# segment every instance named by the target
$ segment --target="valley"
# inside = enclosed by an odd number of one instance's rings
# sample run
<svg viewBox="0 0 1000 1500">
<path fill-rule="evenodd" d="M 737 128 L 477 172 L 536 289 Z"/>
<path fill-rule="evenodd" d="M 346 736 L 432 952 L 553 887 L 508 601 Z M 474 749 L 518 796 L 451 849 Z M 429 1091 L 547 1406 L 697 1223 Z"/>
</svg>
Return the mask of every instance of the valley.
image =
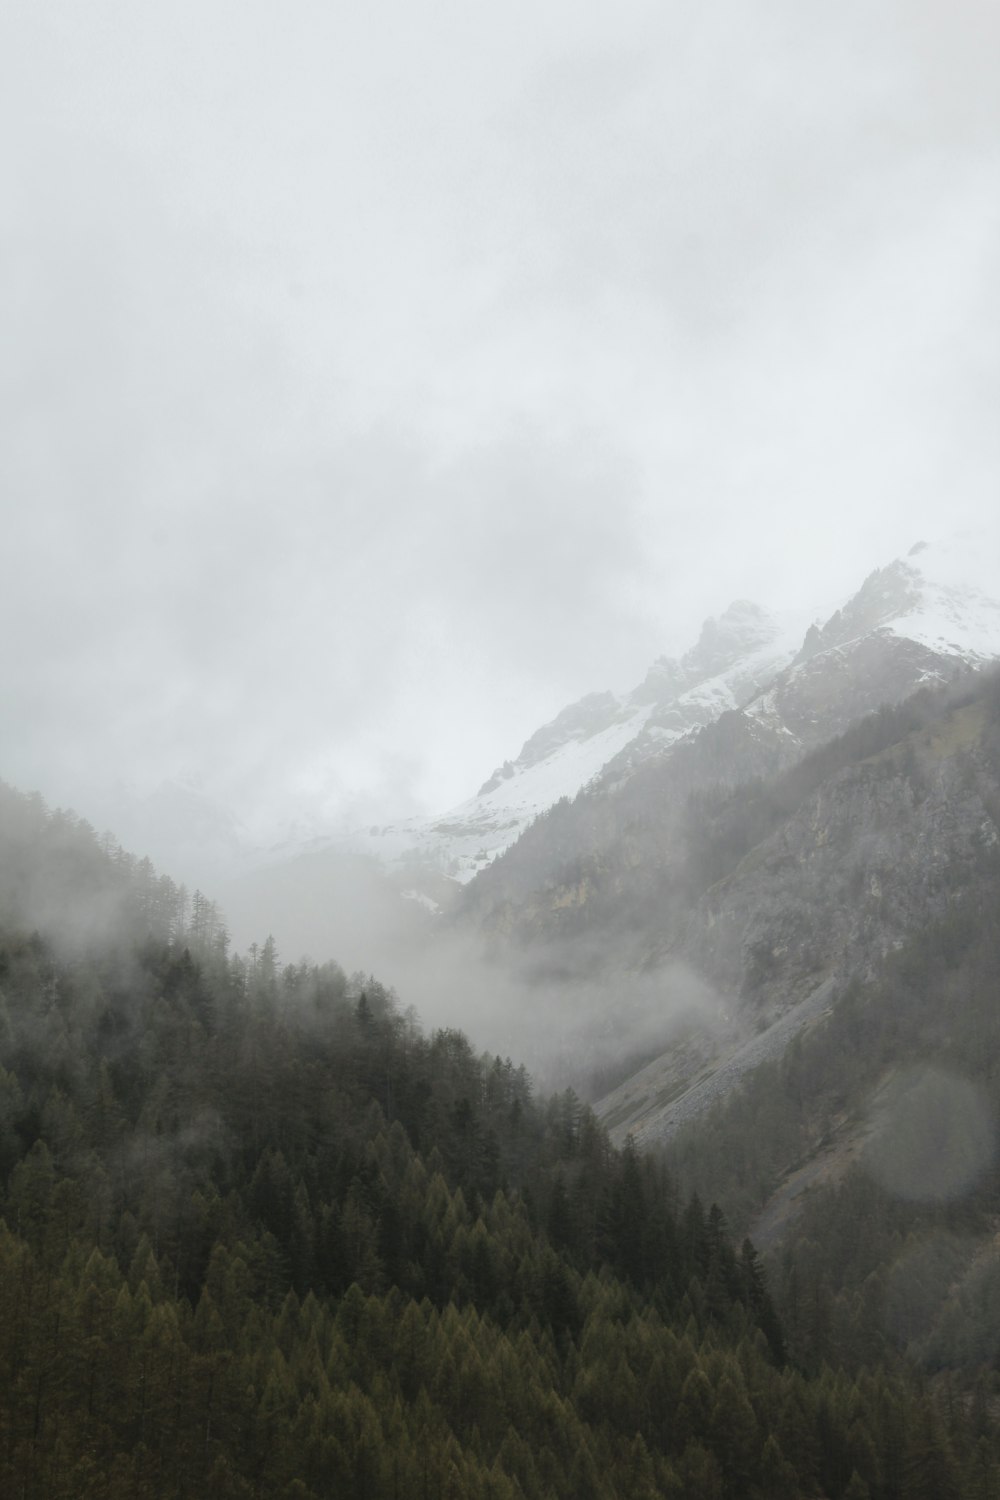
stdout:
<svg viewBox="0 0 1000 1500">
<path fill-rule="evenodd" d="M 991 657 L 996 609 L 981 595 L 933 582 L 926 562 L 891 564 L 791 654 L 756 608 L 736 606 L 678 663 L 660 661 L 631 699 L 594 695 L 555 718 L 453 815 L 340 843 L 320 838 L 228 871 L 224 904 L 185 888 L 77 817 L 4 787 L 0 799 L 0 1250 L 7 1300 L 1 1334 L 0 1473 L 37 1499 L 73 1492 L 113 1465 L 128 1493 L 201 1492 L 320 1500 L 328 1487 L 386 1500 L 399 1486 L 511 1500 L 645 1495 L 916 1500 L 928 1472 L 936 1495 L 987 1496 L 1000 1468 L 997 1375 L 1000 890 L 1000 677 Z M 229 899 L 260 936 L 231 952 Z M 354 973 L 331 961 L 340 942 L 365 956 Z M 321 957 L 288 959 L 298 939 Z"/>
</svg>

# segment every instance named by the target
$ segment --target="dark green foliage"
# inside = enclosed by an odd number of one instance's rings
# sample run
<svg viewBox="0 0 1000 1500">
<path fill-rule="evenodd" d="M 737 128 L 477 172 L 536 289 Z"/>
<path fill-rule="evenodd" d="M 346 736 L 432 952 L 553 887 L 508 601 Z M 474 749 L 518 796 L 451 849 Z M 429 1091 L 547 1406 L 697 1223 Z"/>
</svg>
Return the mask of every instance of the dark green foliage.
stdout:
<svg viewBox="0 0 1000 1500">
<path fill-rule="evenodd" d="M 950 1414 L 914 1388 L 904 1372 L 880 1370 L 861 1399 L 853 1374 L 827 1369 L 810 1379 L 784 1362 L 783 1336 L 752 1244 L 735 1254 L 721 1212 L 693 1197 L 681 1210 L 663 1165 L 611 1147 L 593 1117 L 571 1093 L 539 1103 L 523 1070 L 500 1058 L 479 1058 L 459 1032 L 421 1033 L 373 978 L 347 979 L 337 967 L 281 967 L 270 943 L 244 960 L 227 958 L 221 926 L 202 897 L 174 931 L 135 892 L 162 888 L 150 871 L 107 852 L 77 825 L 64 895 L 73 907 L 78 879 L 108 880 L 116 895 L 109 924 L 58 942 L 20 927 L 25 905 L 0 928 L 0 1487 L 26 1500 L 184 1495 L 320 1497 L 481 1496 L 501 1500 L 559 1497 L 755 1496 L 919 1493 L 918 1466 L 928 1462 L 947 1494 L 965 1474 L 986 1495 L 997 1476 L 991 1394 Z M 37 834 L 45 819 L 38 807 L 21 809 Z"/>
</svg>

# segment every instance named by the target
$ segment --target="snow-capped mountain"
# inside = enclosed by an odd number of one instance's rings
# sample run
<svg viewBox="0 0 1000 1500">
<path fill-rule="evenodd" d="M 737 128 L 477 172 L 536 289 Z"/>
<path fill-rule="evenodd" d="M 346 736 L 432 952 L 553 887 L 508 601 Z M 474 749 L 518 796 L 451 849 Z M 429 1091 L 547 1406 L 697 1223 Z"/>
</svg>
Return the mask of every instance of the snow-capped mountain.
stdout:
<svg viewBox="0 0 1000 1500">
<path fill-rule="evenodd" d="M 171 785 L 148 797 L 122 798 L 107 819 L 129 842 L 190 879 L 218 885 L 220 872 L 235 877 L 242 871 L 286 868 L 291 861 L 361 856 L 415 902 L 434 911 L 513 844 L 541 813 L 590 785 L 612 790 L 732 709 L 743 709 L 770 740 L 778 735 L 793 758 L 883 703 L 896 701 L 924 681 L 940 681 L 963 667 L 1000 656 L 1000 570 L 989 551 L 974 544 L 918 545 L 910 553 L 871 574 L 852 598 L 823 623 L 777 619 L 743 599 L 704 625 L 695 644 L 680 657 L 659 657 L 632 691 L 595 692 L 568 706 L 529 737 L 517 755 L 498 766 L 471 797 L 442 814 L 288 838 L 264 854 L 237 820 L 194 787 Z"/>
<path fill-rule="evenodd" d="M 513 966 L 526 988 L 525 1011 L 546 1013 L 552 1034 L 571 1036 L 578 1055 L 609 1056 L 619 1079 L 636 1066 L 658 1026 L 667 1062 L 639 1080 L 642 1099 L 668 1100 L 717 1055 L 733 1076 L 762 1057 L 755 1038 L 766 1027 L 769 1047 L 787 1044 L 786 1011 L 804 1026 L 827 1004 L 826 980 L 867 975 L 926 919 L 940 917 L 949 891 L 995 843 L 995 677 L 969 671 L 1000 657 L 1000 607 L 955 551 L 922 547 L 870 575 L 841 609 L 808 633 L 794 657 L 746 700 L 636 760 L 631 746 L 576 799 L 535 823 L 518 842 L 458 894 L 449 926 L 478 937 L 493 964 Z M 622 1129 L 635 1129 L 641 1116 L 625 1098 L 607 1100 L 607 1118 Z M 677 1051 L 678 1026 L 701 1038 Z"/>
<path fill-rule="evenodd" d="M 903 558 L 871 574 L 856 594 L 822 626 L 811 626 L 793 662 L 776 676 L 767 690 L 749 701 L 749 712 L 770 728 L 777 729 L 807 748 L 845 730 L 851 722 L 887 702 L 891 703 L 925 683 L 940 682 L 964 667 L 982 665 L 1000 655 L 1000 567 L 971 542 L 930 545 L 920 542 Z"/>
<path fill-rule="evenodd" d="M 647 760 L 686 735 L 756 697 L 793 661 L 802 639 L 802 620 L 779 622 L 752 602 L 740 600 L 732 604 L 719 619 L 706 620 L 696 645 L 678 661 L 665 657 L 658 658 L 628 701 L 639 704 L 650 703 L 652 708 L 637 734 L 615 758 L 602 767 L 602 780 L 622 781 Z"/>
<path fill-rule="evenodd" d="M 850 722 L 887 701 L 896 701 L 923 681 L 940 681 L 954 670 L 1000 656 L 1000 603 L 988 593 L 992 560 L 973 544 L 918 545 L 906 556 L 871 574 L 852 598 L 822 625 L 796 620 L 780 622 L 752 602 L 737 600 L 719 618 L 707 620 L 695 645 L 680 658 L 659 657 L 630 693 L 596 692 L 567 707 L 528 739 L 517 756 L 496 768 L 475 795 L 435 819 L 416 818 L 313 841 L 311 849 L 338 848 L 375 857 L 415 894 L 427 891 L 428 876 L 466 883 L 511 845 L 540 813 L 591 784 L 619 785 L 645 763 L 730 709 L 745 708 L 763 724 L 805 748 L 843 730 Z"/>
<path fill-rule="evenodd" d="M 311 843 L 311 850 L 335 847 L 374 857 L 410 885 L 406 893 L 419 896 L 429 875 L 437 873 L 464 884 L 511 845 L 536 817 L 564 797 L 571 798 L 605 772 L 625 775 L 669 744 L 761 691 L 794 657 L 802 638 L 801 622 L 784 626 L 749 601 L 736 601 L 717 619 L 706 620 L 696 644 L 679 659 L 662 657 L 653 663 L 642 682 L 629 693 L 596 692 L 570 705 L 528 739 L 516 757 L 497 767 L 473 796 L 436 819 L 416 818 Z"/>
</svg>

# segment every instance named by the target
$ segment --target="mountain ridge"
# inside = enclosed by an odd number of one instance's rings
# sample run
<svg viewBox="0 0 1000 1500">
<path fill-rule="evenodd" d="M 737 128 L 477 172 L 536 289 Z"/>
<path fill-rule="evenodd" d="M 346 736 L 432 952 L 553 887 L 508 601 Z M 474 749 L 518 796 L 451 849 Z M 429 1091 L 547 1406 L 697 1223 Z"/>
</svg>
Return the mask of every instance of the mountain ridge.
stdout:
<svg viewBox="0 0 1000 1500">
<path fill-rule="evenodd" d="M 823 622 L 806 626 L 800 617 L 781 622 L 758 605 L 741 598 L 704 623 L 695 644 L 679 657 L 658 656 L 637 686 L 624 694 L 598 690 L 568 705 L 527 739 L 517 755 L 496 767 L 474 795 L 444 813 L 317 839 L 311 845 L 373 855 L 389 869 L 416 875 L 430 868 L 461 884 L 468 883 L 517 840 L 533 820 L 564 797 L 573 798 L 589 785 L 618 782 L 728 710 L 744 710 L 806 749 L 834 735 L 884 701 L 896 701 L 924 681 L 945 680 L 952 670 L 1000 656 L 1000 604 L 982 589 L 983 563 L 970 541 L 937 544 L 917 542 L 905 556 L 871 572 L 844 605 Z M 287 858 L 287 846 L 268 857 Z"/>
</svg>

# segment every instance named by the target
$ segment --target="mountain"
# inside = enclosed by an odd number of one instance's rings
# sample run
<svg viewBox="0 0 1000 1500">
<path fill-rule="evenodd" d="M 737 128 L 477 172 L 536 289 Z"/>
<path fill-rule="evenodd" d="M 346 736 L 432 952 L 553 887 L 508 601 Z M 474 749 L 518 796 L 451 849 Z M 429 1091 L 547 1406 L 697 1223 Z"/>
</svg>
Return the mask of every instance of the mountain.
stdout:
<svg viewBox="0 0 1000 1500">
<path fill-rule="evenodd" d="M 222 887 L 238 939 L 250 942 L 263 912 L 277 913 L 290 866 L 305 896 L 300 908 L 317 914 L 301 924 L 290 911 L 284 924 L 284 947 L 290 951 L 334 951 L 357 921 L 331 925 L 321 920 L 325 885 L 337 888 L 340 906 L 353 868 L 376 893 L 376 904 L 388 921 L 413 927 L 410 917 L 397 917 L 401 899 L 430 913 L 448 911 L 460 890 L 517 842 L 532 823 L 565 798 L 574 799 L 586 788 L 618 786 L 729 711 L 744 711 L 759 724 L 759 738 L 787 760 L 830 737 L 884 701 L 895 701 L 922 681 L 944 680 L 955 670 L 1000 653 L 1000 615 L 988 549 L 969 545 L 918 544 L 907 556 L 872 574 L 852 598 L 824 622 L 806 627 L 806 619 L 780 620 L 744 599 L 707 621 L 691 648 L 678 657 L 659 657 L 630 691 L 596 691 L 569 705 L 531 735 L 516 754 L 493 769 L 473 796 L 440 814 L 334 829 L 303 807 L 292 830 L 270 847 L 261 842 L 259 808 L 230 809 L 193 778 L 169 780 L 154 788 L 119 785 L 90 797 L 85 810 L 90 820 L 203 889 Z"/>
<path fill-rule="evenodd" d="M 681 868 L 670 890 L 674 907 L 655 933 L 647 933 L 646 962 L 652 968 L 682 956 L 716 995 L 728 997 L 726 1024 L 699 1028 L 683 1050 L 671 1047 L 611 1092 L 597 1109 L 620 1136 L 631 1133 L 641 1142 L 664 1141 L 762 1063 L 780 1056 L 794 1035 L 834 1009 L 852 981 L 871 982 L 887 960 L 930 924 L 941 923 L 990 874 L 1000 849 L 1000 680 L 994 670 L 933 691 L 925 689 L 895 709 L 884 709 L 776 777 L 692 804 Z"/>
<path fill-rule="evenodd" d="M 945 682 L 1000 656 L 1000 604 L 967 579 L 982 571 L 981 561 L 967 549 L 916 545 L 907 557 L 869 575 L 855 595 L 822 626 L 812 626 L 793 651 L 762 612 L 744 602 L 705 626 L 699 644 L 678 663 L 661 658 L 629 701 L 647 710 L 640 729 L 589 781 L 570 809 L 540 822 L 470 887 L 461 909 L 478 913 L 489 927 L 518 925 L 515 907 L 548 888 L 557 910 L 580 904 L 565 898 L 573 861 L 624 840 L 630 846 L 620 851 L 624 866 L 636 863 L 635 839 L 649 846 L 649 857 L 668 862 L 673 823 L 694 791 L 733 785 L 776 772 L 883 705 L 898 703 L 923 685 Z M 533 738 L 544 746 L 555 738 L 551 727 Z"/>
<path fill-rule="evenodd" d="M 820 743 L 884 701 L 897 701 L 922 681 L 943 680 L 955 668 L 1000 655 L 1000 605 L 971 580 L 986 570 L 973 545 L 929 546 L 918 542 L 909 555 L 872 574 L 853 597 L 824 624 L 805 628 L 802 620 L 779 621 L 753 602 L 737 600 L 719 617 L 707 619 L 695 644 L 679 658 L 658 657 L 636 688 L 624 693 L 596 691 L 568 706 L 529 737 L 517 755 L 496 767 L 472 797 L 439 815 L 368 826 L 280 846 L 269 853 L 267 863 L 330 850 L 375 858 L 402 889 L 438 906 L 448 894 L 439 877 L 465 885 L 515 843 L 535 819 L 558 802 L 596 783 L 617 783 L 727 711 L 745 709 L 796 748 Z"/>
<path fill-rule="evenodd" d="M 917 543 L 906 556 L 871 574 L 856 594 L 821 627 L 812 626 L 793 662 L 776 676 L 768 691 L 748 703 L 749 711 L 767 725 L 792 736 L 797 743 L 806 747 L 821 743 L 886 702 L 893 703 L 923 683 L 945 680 L 962 665 L 981 665 L 1000 656 L 1000 599 L 985 592 L 979 579 L 984 572 L 983 559 L 971 545 Z M 986 574 L 995 591 L 999 585 Z"/>
<path fill-rule="evenodd" d="M 435 920 L 414 900 L 412 948 L 450 958 L 456 996 L 477 1024 L 484 1010 L 484 950 L 521 998 L 508 1020 L 525 1044 L 546 1025 L 579 1077 L 590 1040 L 614 1074 L 591 1112 L 570 1089 L 539 1101 L 524 1067 L 474 1047 L 449 1025 L 427 1036 L 381 983 L 330 964 L 281 964 L 273 942 L 231 959 L 220 913 L 71 816 L 0 787 L 0 1416 L 4 1493 L 279 1495 L 450 1493 L 499 1497 L 681 1495 L 898 1500 L 995 1494 L 1000 1467 L 997 1407 L 1000 1054 L 1000 673 L 990 662 L 995 605 L 933 570 L 924 550 L 881 571 L 765 680 L 746 663 L 777 644 L 759 610 L 729 611 L 678 664 L 658 663 L 642 727 L 576 797 L 552 805 Z M 541 736 L 524 760 L 542 766 L 622 707 L 599 700 Z M 378 867 L 362 856 L 343 855 L 335 905 Z M 299 907 L 335 851 L 316 850 L 287 899 Z M 673 737 L 670 721 L 685 697 L 696 724 Z"/>
<path fill-rule="evenodd" d="M 693 743 L 698 748 L 682 779 L 721 782 L 772 772 L 841 730 L 867 711 L 1000 652 L 1000 609 L 990 598 L 989 553 L 972 545 L 917 545 L 909 555 L 872 574 L 838 612 L 807 630 L 805 620 L 779 621 L 755 604 L 740 600 L 706 623 L 691 648 L 678 657 L 659 657 L 631 691 L 591 693 L 565 708 L 487 776 L 474 795 L 442 814 L 333 830 L 306 818 L 297 831 L 269 848 L 254 839 L 255 809 L 241 809 L 239 817 L 193 782 L 170 782 L 145 793 L 121 788 L 87 810 L 89 817 L 196 885 L 219 892 L 238 943 L 259 940 L 269 922 L 276 922 L 283 952 L 347 952 L 359 967 L 383 960 L 387 946 L 411 950 L 422 942 L 428 918 L 464 906 L 462 891 L 518 844 L 518 859 L 554 878 L 561 851 L 539 856 L 548 834 L 529 830 L 564 799 L 616 789 Z M 592 797 L 578 828 L 560 816 L 559 835 L 568 858 L 584 851 L 595 832 L 582 826 L 596 815 Z M 735 711 L 743 716 L 738 733 L 730 720 L 719 738 L 697 736 Z M 735 737 L 744 742 L 725 751 L 721 742 Z M 630 800 L 641 802 L 641 778 Z"/>
<path fill-rule="evenodd" d="M 274 931 L 284 955 L 339 953 L 352 968 L 376 967 L 412 996 L 422 1013 L 447 1024 L 463 1024 L 462 995 L 473 972 L 479 1028 L 485 1044 L 519 1053 L 552 1084 L 589 1078 L 588 1088 L 602 1092 L 656 1054 L 683 1013 L 734 1015 L 732 966 L 709 965 L 691 927 L 689 847 L 698 846 L 702 803 L 751 780 L 775 777 L 883 702 L 897 703 L 922 685 L 947 682 L 1000 652 L 1000 608 L 989 597 L 989 553 L 973 546 L 919 546 L 869 576 L 836 613 L 809 630 L 784 627 L 751 603 L 738 603 L 707 625 L 683 657 L 659 659 L 630 693 L 595 693 L 566 708 L 487 778 L 476 795 L 446 815 L 290 841 L 212 883 L 241 945 Z"/>
<path fill-rule="evenodd" d="M 679 659 L 659 657 L 636 688 L 628 693 L 594 692 L 568 706 L 528 738 L 517 755 L 495 768 L 473 796 L 439 816 L 361 828 L 275 849 L 268 858 L 282 861 L 331 849 L 376 858 L 406 889 L 415 888 L 437 904 L 437 895 L 424 890 L 435 874 L 463 884 L 514 843 L 534 819 L 562 798 L 575 796 L 610 764 L 636 765 L 693 729 L 741 703 L 772 680 L 778 669 L 793 661 L 802 631 L 781 625 L 754 604 L 738 600 L 718 619 L 707 620 L 695 645 Z"/>
<path fill-rule="evenodd" d="M 479 934 L 496 963 L 512 967 L 535 995 L 535 1008 L 559 1017 L 602 1112 L 619 1138 L 662 1139 L 680 1118 L 672 1102 L 698 1081 L 717 1075 L 734 1083 L 824 1010 L 850 977 L 869 977 L 878 961 L 935 917 L 981 842 L 997 837 L 996 784 L 990 765 L 988 709 L 975 699 L 979 670 L 1000 652 L 1000 607 L 972 582 L 976 563 L 959 551 L 922 547 L 870 576 L 847 604 L 807 639 L 761 692 L 665 745 L 620 754 L 574 801 L 557 804 L 463 890 L 450 922 Z M 698 1097 L 699 1109 L 713 1098 L 713 1085 Z"/>
<path fill-rule="evenodd" d="M 995 1401 L 996 1275 L 982 1250 L 997 1194 L 961 1197 L 962 1244 L 917 1241 L 916 1217 L 856 1198 L 846 1223 L 831 1215 L 810 1259 L 796 1248 L 778 1311 L 753 1242 L 734 1243 L 720 1207 L 678 1187 L 660 1159 L 615 1147 L 572 1090 L 541 1100 L 523 1066 L 485 1055 L 454 1029 L 425 1035 L 376 979 L 346 976 L 336 964 L 280 966 L 269 943 L 248 957 L 228 956 L 225 934 L 171 882 L 75 818 L 0 785 L 0 1493 L 39 1500 L 57 1496 L 314 1500 L 333 1494 L 383 1500 L 427 1494 L 485 1500 L 652 1500 L 652 1496 L 906 1500 L 995 1494 L 1000 1465 Z M 902 1079 L 887 1109 L 958 1102 L 936 1082 Z M 901 1230 L 916 1272 L 877 1280 Z M 956 1270 L 953 1300 L 923 1319 L 924 1304 Z M 861 1259 L 868 1288 L 846 1308 L 832 1286 L 856 1287 Z M 991 1041 L 998 1022 L 993 1004 L 976 1015 Z M 922 1319 L 930 1335 L 912 1352 L 906 1334 Z"/>
</svg>

